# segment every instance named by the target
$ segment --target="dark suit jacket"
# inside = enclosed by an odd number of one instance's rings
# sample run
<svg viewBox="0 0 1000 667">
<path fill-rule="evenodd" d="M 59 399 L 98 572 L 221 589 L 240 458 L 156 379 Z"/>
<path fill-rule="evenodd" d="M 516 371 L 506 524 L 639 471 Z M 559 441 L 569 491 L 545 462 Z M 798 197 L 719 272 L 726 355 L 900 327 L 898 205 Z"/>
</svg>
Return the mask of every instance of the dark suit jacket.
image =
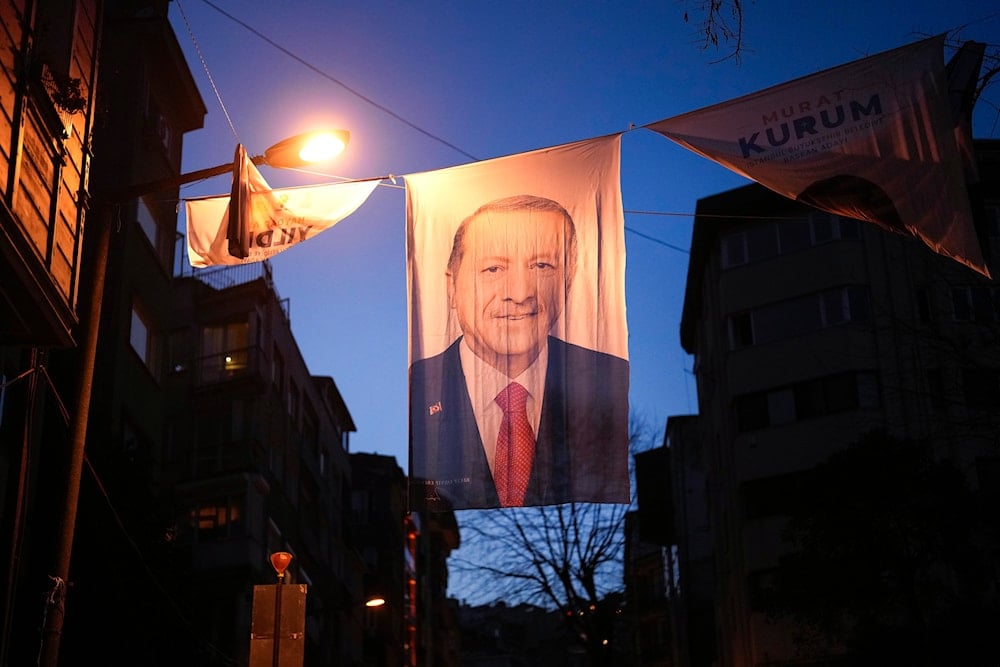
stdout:
<svg viewBox="0 0 1000 667">
<path fill-rule="evenodd" d="M 545 388 L 536 442 L 535 459 L 524 505 L 543 505 L 570 502 L 629 502 L 628 449 L 628 398 L 629 368 L 626 360 L 549 338 Z M 413 363 L 410 372 L 410 511 L 425 509 L 436 511 L 500 506 L 461 367 L 458 338 L 443 354 Z"/>
</svg>

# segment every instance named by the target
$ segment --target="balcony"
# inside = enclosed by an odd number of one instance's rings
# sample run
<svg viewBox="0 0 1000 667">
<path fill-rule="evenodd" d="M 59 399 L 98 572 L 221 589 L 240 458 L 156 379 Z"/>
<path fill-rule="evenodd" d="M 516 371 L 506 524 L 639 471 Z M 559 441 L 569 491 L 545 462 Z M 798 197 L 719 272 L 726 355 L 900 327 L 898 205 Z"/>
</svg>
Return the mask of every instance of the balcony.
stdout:
<svg viewBox="0 0 1000 667">
<path fill-rule="evenodd" d="M 238 286 L 247 284 L 259 279 L 263 281 L 266 287 L 272 292 L 279 303 L 285 318 L 286 324 L 290 322 L 290 307 L 288 299 L 281 299 L 273 282 L 273 273 L 269 261 L 265 260 L 260 262 L 200 269 L 194 269 L 184 262 L 175 267 L 175 277 L 190 277 L 218 291 L 222 291 Z M 178 235 L 178 249 L 177 258 L 186 257 L 186 252 L 182 251 L 185 246 L 183 235 Z"/>
<path fill-rule="evenodd" d="M 203 356 L 194 360 L 194 364 L 192 377 L 195 387 L 201 387 L 239 380 L 253 380 L 268 381 L 267 371 L 270 367 L 270 358 L 259 346 L 226 350 Z"/>
</svg>

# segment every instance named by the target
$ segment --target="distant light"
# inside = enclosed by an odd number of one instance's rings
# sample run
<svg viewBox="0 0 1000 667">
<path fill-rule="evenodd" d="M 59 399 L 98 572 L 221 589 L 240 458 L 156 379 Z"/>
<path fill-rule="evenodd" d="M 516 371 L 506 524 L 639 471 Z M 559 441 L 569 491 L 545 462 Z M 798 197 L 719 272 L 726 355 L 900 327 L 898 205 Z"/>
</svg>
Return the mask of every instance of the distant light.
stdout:
<svg viewBox="0 0 1000 667">
<path fill-rule="evenodd" d="M 225 358 L 225 362 L 228 364 L 232 362 L 232 357 L 228 355 L 226 355 Z"/>
<path fill-rule="evenodd" d="M 382 606 L 386 604 L 386 600 L 381 597 L 375 597 L 366 601 L 365 604 L 366 607 L 378 607 Z"/>
</svg>

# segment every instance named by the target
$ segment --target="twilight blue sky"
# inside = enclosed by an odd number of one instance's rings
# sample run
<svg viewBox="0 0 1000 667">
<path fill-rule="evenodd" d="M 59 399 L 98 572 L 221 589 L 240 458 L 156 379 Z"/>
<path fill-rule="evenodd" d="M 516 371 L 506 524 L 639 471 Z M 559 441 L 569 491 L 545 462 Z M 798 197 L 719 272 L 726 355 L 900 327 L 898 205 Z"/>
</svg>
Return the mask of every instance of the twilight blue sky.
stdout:
<svg viewBox="0 0 1000 667">
<path fill-rule="evenodd" d="M 279 139 L 318 126 L 340 126 L 352 132 L 350 147 L 323 175 L 304 175 L 262 167 L 263 176 L 275 187 L 426 171 L 603 135 L 687 112 L 936 34 L 961 29 L 960 38 L 1000 44 L 1000 8 L 980 0 L 912 0 L 812 2 L 797 0 L 745 0 L 744 43 L 741 60 L 721 59 L 728 51 L 700 48 L 700 1 L 620 2 L 444 2 L 380 1 L 349 3 L 316 0 L 172 0 L 169 15 L 208 110 L 204 128 L 185 136 L 185 172 L 229 161 L 238 140 L 254 155 Z M 356 423 L 350 450 L 392 455 L 407 469 L 407 355 L 405 249 L 405 192 L 400 179 L 380 187 L 357 213 L 315 238 L 272 259 L 278 294 L 289 299 L 293 331 L 311 374 L 333 376 Z M 697 412 L 691 359 L 680 347 L 679 334 L 693 213 L 697 199 L 745 184 L 746 180 L 648 130 L 636 129 L 623 136 L 621 180 L 626 217 L 626 293 L 632 375 L 631 410 L 649 427 L 650 444 L 659 443 L 667 416 Z M 997 85 L 977 105 L 975 136 L 1000 138 Z M 182 188 L 182 198 L 229 192 L 225 175 Z"/>
</svg>

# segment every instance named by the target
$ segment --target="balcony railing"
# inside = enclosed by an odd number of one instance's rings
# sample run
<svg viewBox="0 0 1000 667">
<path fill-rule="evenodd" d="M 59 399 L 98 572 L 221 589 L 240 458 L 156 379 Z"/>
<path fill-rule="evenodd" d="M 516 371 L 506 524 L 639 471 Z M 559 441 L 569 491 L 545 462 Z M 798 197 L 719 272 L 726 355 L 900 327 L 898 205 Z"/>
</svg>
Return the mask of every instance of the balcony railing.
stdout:
<svg viewBox="0 0 1000 667">
<path fill-rule="evenodd" d="M 272 268 L 268 260 L 253 262 L 238 265 L 222 266 L 200 269 L 191 267 L 187 263 L 182 261 L 180 265 L 175 267 L 175 275 L 179 277 L 189 276 L 210 287 L 217 290 L 223 290 L 248 283 L 258 279 L 263 279 L 268 288 L 273 292 L 282 310 L 286 323 L 290 322 L 290 303 L 288 299 L 281 299 L 274 284 Z M 184 236 L 178 233 L 177 242 L 179 248 L 184 246 Z M 183 252 L 177 256 L 187 256 Z"/>
<path fill-rule="evenodd" d="M 269 287 L 273 287 L 273 276 L 270 263 L 265 261 L 228 266 L 224 266 L 202 269 L 193 269 L 192 277 L 209 286 L 219 290 L 251 282 L 257 279 L 263 279 Z"/>
</svg>

